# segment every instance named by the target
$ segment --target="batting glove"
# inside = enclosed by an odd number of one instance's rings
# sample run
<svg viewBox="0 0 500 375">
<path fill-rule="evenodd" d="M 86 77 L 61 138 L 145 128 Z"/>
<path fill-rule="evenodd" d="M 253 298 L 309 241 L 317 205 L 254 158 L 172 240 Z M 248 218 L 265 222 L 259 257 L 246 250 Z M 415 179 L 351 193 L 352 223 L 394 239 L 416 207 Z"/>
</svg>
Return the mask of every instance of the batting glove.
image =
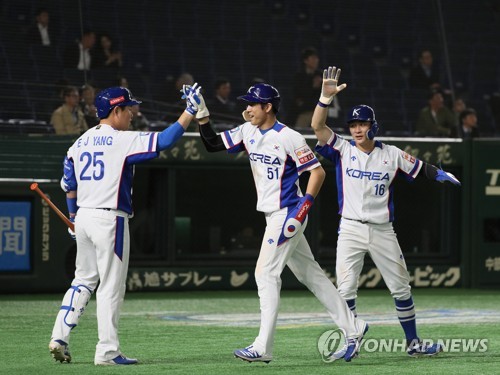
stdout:
<svg viewBox="0 0 500 375">
<path fill-rule="evenodd" d="M 446 181 L 450 182 L 455 185 L 461 185 L 460 181 L 452 174 L 441 169 L 438 169 L 436 177 L 436 181 L 443 183 Z"/>
<path fill-rule="evenodd" d="M 323 73 L 323 79 L 321 95 L 319 101 L 321 103 L 326 106 L 330 105 L 333 100 L 333 97 L 339 92 L 346 88 L 347 84 L 343 84 L 338 87 L 338 82 L 341 71 L 342 70 L 335 67 L 328 67 L 328 69 L 325 69 Z"/>
<path fill-rule="evenodd" d="M 72 231 L 68 226 L 68 232 L 72 239 L 75 240 L 76 240 L 76 235 L 74 231 Z M 70 217 L 69 220 L 73 223 L 75 222 L 75 218 L 74 217 Z"/>
<path fill-rule="evenodd" d="M 201 93 L 197 93 L 198 97 L 200 100 L 200 102 L 198 106 L 198 111 L 196 115 L 196 119 L 201 119 L 209 116 L 210 114 L 203 97 Z"/>
<path fill-rule="evenodd" d="M 294 236 L 298 233 L 307 217 L 307 215 L 311 208 L 314 202 L 314 198 L 311 194 L 307 194 L 301 198 L 295 208 L 290 211 L 287 216 L 280 236 L 278 240 L 278 246 Z"/>
<path fill-rule="evenodd" d="M 196 82 L 192 87 L 189 85 L 184 85 L 181 91 L 183 94 L 181 99 L 186 99 L 186 111 L 192 115 L 196 115 L 198 111 L 201 101 L 199 97 L 199 92 L 201 88 Z"/>
</svg>

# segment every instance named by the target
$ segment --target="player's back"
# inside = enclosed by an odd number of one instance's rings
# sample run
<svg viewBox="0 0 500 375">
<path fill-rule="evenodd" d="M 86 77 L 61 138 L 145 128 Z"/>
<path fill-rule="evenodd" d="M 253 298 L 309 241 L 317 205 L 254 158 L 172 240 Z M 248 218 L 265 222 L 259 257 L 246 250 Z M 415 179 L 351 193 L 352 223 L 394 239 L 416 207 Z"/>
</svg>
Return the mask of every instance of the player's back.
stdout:
<svg viewBox="0 0 500 375">
<path fill-rule="evenodd" d="M 78 185 L 77 194 L 79 206 L 89 208 L 104 208 L 119 209 L 132 214 L 131 199 L 132 182 L 135 163 L 157 157 L 156 146 L 156 133 L 144 133 L 116 130 L 110 126 L 101 124 L 92 128 L 82 135 L 72 146 L 68 152 L 68 157 L 73 159 L 75 175 Z"/>
</svg>

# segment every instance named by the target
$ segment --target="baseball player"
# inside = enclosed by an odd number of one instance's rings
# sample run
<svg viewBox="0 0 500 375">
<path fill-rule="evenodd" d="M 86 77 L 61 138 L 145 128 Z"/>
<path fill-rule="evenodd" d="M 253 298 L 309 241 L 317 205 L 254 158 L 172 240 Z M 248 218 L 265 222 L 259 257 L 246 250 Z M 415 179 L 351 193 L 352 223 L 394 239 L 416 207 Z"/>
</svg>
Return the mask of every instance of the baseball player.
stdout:
<svg viewBox="0 0 500 375">
<path fill-rule="evenodd" d="M 201 137 L 208 151 L 213 152 L 226 150 L 231 153 L 247 152 L 257 191 L 257 210 L 264 213 L 267 224 L 255 270 L 255 276 L 260 301 L 261 321 L 259 334 L 251 345 L 234 351 L 235 356 L 250 362 L 258 361 L 269 363 L 272 359 L 273 345 L 280 298 L 281 280 L 280 276 L 285 266 L 289 267 L 296 277 L 311 290 L 327 310 L 335 323 L 346 332 L 347 342 L 347 351 L 341 356 L 348 362 L 356 355 L 361 341 L 368 328 L 365 322 L 355 318 L 333 284 L 315 260 L 303 232 L 307 224 L 307 215 L 324 181 L 325 173 L 323 169 L 302 135 L 279 122 L 276 117 L 281 100 L 278 91 L 271 85 L 260 83 L 249 88 L 246 94 L 237 98 L 247 103 L 245 114 L 246 123 L 220 134 L 215 133 L 209 123 L 209 113 L 200 95 L 200 109 L 197 115 Z M 305 172 L 310 173 L 305 195 L 302 194 L 298 181 L 300 175 Z"/>
<path fill-rule="evenodd" d="M 430 356 L 438 354 L 442 349 L 438 343 L 427 347 L 417 335 L 414 304 L 412 299 L 409 276 L 403 255 L 394 232 L 392 223 L 394 219 L 393 184 L 396 175 L 400 174 L 411 181 L 419 175 L 441 182 L 447 181 L 456 185 L 461 185 L 455 176 L 422 161 L 393 146 L 374 140 L 379 127 L 373 109 L 366 105 L 358 105 L 351 109 L 347 116 L 349 129 L 354 140 L 348 141 L 333 132 L 325 123 L 327 115 L 327 108 L 335 95 L 346 87 L 345 83 L 338 86 L 340 70 L 330 66 L 324 72 L 321 96 L 313 114 L 312 125 L 318 141 L 316 151 L 334 164 L 338 189 L 339 213 L 342 217 L 340 223 L 337 250 L 336 270 L 338 290 L 356 316 L 355 301 L 357 296 L 358 278 L 362 269 L 365 255 L 369 253 L 373 261 L 381 273 L 395 301 L 398 318 L 406 336 L 407 344 L 407 353 L 411 356 Z"/>
<path fill-rule="evenodd" d="M 196 96 L 192 95 L 187 98 L 187 108 L 175 123 L 160 133 L 151 133 L 127 131 L 133 115 L 129 107 L 142 103 L 133 98 L 129 90 L 122 87 L 111 87 L 100 92 L 94 100 L 100 123 L 87 131 L 69 148 L 64 163 L 64 175 L 61 181 L 61 187 L 66 192 L 70 219 L 75 222 L 77 250 L 75 277 L 64 297 L 52 333 L 49 349 L 56 361 L 71 362 L 71 355 L 68 348 L 71 331 L 77 324 L 99 281 L 96 297 L 97 301 L 98 340 L 94 361 L 95 365 L 128 365 L 137 363 L 136 359 L 128 358 L 122 354 L 119 344 L 118 327 L 120 309 L 124 298 L 129 257 L 129 219 L 133 213 L 131 202 L 132 184 L 135 164 L 158 157 L 160 151 L 172 146 L 183 134 L 197 110 Z"/>
</svg>

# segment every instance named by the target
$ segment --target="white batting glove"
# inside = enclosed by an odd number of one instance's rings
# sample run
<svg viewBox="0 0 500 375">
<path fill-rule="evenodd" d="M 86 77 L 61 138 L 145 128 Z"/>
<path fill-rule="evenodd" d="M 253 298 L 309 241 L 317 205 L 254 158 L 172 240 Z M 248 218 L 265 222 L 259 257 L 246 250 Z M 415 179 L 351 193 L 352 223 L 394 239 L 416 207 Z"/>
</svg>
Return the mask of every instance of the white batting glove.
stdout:
<svg viewBox="0 0 500 375">
<path fill-rule="evenodd" d="M 197 93 L 199 100 L 200 98 L 200 102 L 198 105 L 198 111 L 196 115 L 196 119 L 200 119 L 206 117 L 208 117 L 210 114 L 203 97 L 201 93 L 199 92 Z"/>
<path fill-rule="evenodd" d="M 325 69 L 323 75 L 323 79 L 321 95 L 319 101 L 323 104 L 327 106 L 331 104 L 335 95 L 347 87 L 347 84 L 345 83 L 338 86 L 338 82 L 341 71 L 342 70 L 335 67 L 328 67 L 328 69 Z"/>
</svg>

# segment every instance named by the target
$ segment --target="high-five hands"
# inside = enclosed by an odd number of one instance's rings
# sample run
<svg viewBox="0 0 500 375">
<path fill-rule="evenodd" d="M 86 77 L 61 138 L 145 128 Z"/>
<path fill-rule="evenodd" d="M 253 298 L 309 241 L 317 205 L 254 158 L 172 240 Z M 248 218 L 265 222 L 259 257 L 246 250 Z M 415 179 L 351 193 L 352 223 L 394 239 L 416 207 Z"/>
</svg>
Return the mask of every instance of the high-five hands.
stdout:
<svg viewBox="0 0 500 375">
<path fill-rule="evenodd" d="M 208 117 L 210 113 L 209 112 L 203 97 L 201 93 L 201 87 L 197 82 L 192 86 L 188 85 L 184 85 L 181 91 L 183 94 L 181 98 L 186 99 L 187 111 L 193 115 L 195 115 L 197 119 Z"/>
<path fill-rule="evenodd" d="M 346 88 L 348 84 L 344 83 L 338 86 L 338 82 L 341 71 L 342 70 L 335 67 L 328 67 L 328 69 L 325 69 L 323 73 L 323 79 L 321 95 L 319 100 L 322 104 L 326 105 L 330 105 L 333 100 L 333 97 L 339 92 Z"/>
</svg>

